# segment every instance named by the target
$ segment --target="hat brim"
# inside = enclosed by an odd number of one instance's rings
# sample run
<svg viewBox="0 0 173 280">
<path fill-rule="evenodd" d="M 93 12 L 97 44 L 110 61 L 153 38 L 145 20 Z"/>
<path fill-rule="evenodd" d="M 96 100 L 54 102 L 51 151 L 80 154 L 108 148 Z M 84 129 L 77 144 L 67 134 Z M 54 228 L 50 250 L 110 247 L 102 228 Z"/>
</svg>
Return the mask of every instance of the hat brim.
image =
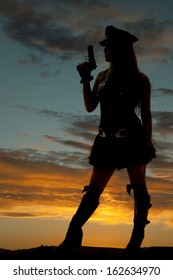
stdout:
<svg viewBox="0 0 173 280">
<path fill-rule="evenodd" d="M 111 40 L 107 39 L 105 39 L 101 41 L 98 43 L 102 46 L 106 46 L 106 44 Z"/>
<path fill-rule="evenodd" d="M 109 42 L 109 44 L 115 44 L 116 42 L 129 43 L 133 44 L 134 43 L 139 40 L 138 39 L 136 36 L 135 36 L 125 31 L 123 31 L 125 35 L 126 32 L 126 36 L 120 34 L 120 35 L 113 38 L 107 38 L 107 37 L 98 43 L 102 46 L 106 46 Z"/>
</svg>

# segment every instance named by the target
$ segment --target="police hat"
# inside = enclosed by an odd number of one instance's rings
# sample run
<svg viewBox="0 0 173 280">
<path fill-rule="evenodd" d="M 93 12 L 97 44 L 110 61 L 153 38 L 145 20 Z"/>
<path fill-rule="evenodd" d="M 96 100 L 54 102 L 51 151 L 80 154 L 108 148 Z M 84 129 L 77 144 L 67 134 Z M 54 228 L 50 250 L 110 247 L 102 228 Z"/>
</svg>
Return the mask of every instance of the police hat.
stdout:
<svg viewBox="0 0 173 280">
<path fill-rule="evenodd" d="M 105 39 L 104 39 L 98 43 L 102 46 L 105 46 L 107 44 L 114 44 L 118 42 L 121 43 L 128 43 L 132 44 L 136 42 L 138 39 L 137 37 L 133 35 L 128 32 L 117 28 L 111 25 L 112 26 L 107 26 L 105 32 Z"/>
</svg>

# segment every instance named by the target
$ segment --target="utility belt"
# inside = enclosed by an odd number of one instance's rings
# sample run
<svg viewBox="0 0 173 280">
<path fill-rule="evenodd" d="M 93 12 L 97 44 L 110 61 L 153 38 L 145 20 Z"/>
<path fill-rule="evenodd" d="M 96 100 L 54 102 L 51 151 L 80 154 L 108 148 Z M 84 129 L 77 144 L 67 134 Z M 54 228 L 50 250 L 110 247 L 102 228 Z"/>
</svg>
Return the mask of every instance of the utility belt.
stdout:
<svg viewBox="0 0 173 280">
<path fill-rule="evenodd" d="M 126 138 L 127 136 L 127 129 L 123 128 L 118 130 L 119 131 L 113 132 L 108 132 L 108 133 L 104 131 L 100 126 L 99 128 L 99 135 L 102 137 L 109 137 L 122 138 Z"/>
</svg>

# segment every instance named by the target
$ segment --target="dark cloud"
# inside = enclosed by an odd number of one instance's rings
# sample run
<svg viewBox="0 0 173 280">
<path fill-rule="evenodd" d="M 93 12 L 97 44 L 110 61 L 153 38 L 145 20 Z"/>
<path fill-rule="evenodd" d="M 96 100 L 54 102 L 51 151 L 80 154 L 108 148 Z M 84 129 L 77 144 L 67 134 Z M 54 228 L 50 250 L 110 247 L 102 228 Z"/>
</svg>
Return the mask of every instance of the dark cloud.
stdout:
<svg viewBox="0 0 173 280">
<path fill-rule="evenodd" d="M 16 105 L 17 108 L 30 111 L 42 115 L 46 117 L 58 119 L 64 124 L 64 130 L 66 134 L 66 138 L 62 139 L 56 136 L 52 135 L 48 135 L 44 136 L 44 139 L 48 140 L 55 143 L 60 143 L 68 146 L 72 146 L 76 148 L 82 149 L 86 151 L 91 145 L 95 137 L 99 123 L 99 119 L 98 115 L 85 115 L 72 113 L 68 113 L 46 110 L 41 110 L 37 108 L 32 108 L 25 106 Z M 153 122 L 153 136 L 156 143 L 156 147 L 161 153 L 165 153 L 165 148 L 168 150 L 173 148 L 171 141 L 173 134 L 173 112 L 167 112 L 159 111 L 157 112 L 152 112 Z M 160 138 L 163 137 L 163 139 Z"/>
<path fill-rule="evenodd" d="M 32 107 L 21 105 L 14 105 L 14 108 L 17 108 L 23 110 L 37 113 L 46 117 L 55 118 L 63 119 L 72 118 L 72 116 L 75 114 L 71 113 L 59 112 L 51 110 L 45 109 L 34 108 Z"/>
<path fill-rule="evenodd" d="M 53 151 L 49 151 L 41 154 L 38 150 L 34 149 L 28 149 L 8 150 L 0 149 L 0 157 L 3 163 L 9 164 L 16 165 L 16 167 L 26 168 L 32 171 L 35 167 L 35 173 L 37 170 L 36 166 L 38 169 L 42 163 L 43 169 L 45 166 L 50 173 L 55 169 L 53 168 L 58 168 L 59 172 L 65 173 L 69 168 L 69 172 L 75 168 L 77 169 L 79 168 L 86 169 L 88 168 L 88 164 L 86 148 L 87 145 L 81 143 L 81 147 L 74 141 L 74 143 L 63 143 L 66 141 L 62 141 L 62 145 L 67 145 L 75 147 L 80 150 L 82 148 L 83 152 L 68 152 L 58 151 L 60 152 Z M 2 173 L 3 178 L 9 175 L 4 169 L 4 173 Z M 46 140 L 52 141 L 52 137 L 46 135 Z M 14 173 L 13 176 L 17 179 L 20 174 Z M 89 151 L 89 146 L 88 149 Z"/>
<path fill-rule="evenodd" d="M 152 59 L 152 61 L 156 61 L 156 59 L 162 62 L 163 63 L 172 61 L 173 57 L 173 53 L 172 49 L 166 48 L 167 47 L 154 46 L 151 44 L 148 45 L 146 41 L 144 45 L 141 44 L 136 48 L 137 52 L 138 55 L 143 58 Z"/>
<path fill-rule="evenodd" d="M 154 126 L 154 130 L 158 133 L 164 136 L 168 137 L 173 136 L 173 112 L 169 112 L 165 111 L 166 112 L 154 112 L 152 113 L 153 117 L 156 121 L 156 124 Z"/>
<path fill-rule="evenodd" d="M 172 61 L 173 57 L 172 42 L 171 36 L 172 30 L 170 29 L 170 25 L 171 27 L 173 22 L 172 20 L 158 20 L 154 18 L 145 18 L 147 19 L 142 19 L 135 21 L 128 22 L 124 24 L 125 29 L 126 29 L 137 35 L 139 38 L 139 42 L 137 43 L 136 48 L 137 53 L 140 57 L 154 60 L 156 59 L 162 62 L 167 62 L 165 63 Z"/>
<path fill-rule="evenodd" d="M 49 151 L 42 153 L 35 149 L 4 150 L 0 149 L 0 192 L 1 216 L 13 216 L 11 208 L 17 205 L 29 205 L 35 207 L 35 205 L 59 205 L 67 207 L 76 206 L 81 198 L 81 192 L 79 192 L 79 184 L 83 185 L 83 181 L 88 176 L 88 167 L 87 153 L 83 152 L 77 152 Z M 148 170 L 152 173 L 146 177 L 152 186 L 152 203 L 154 204 L 155 210 L 162 211 L 169 209 L 165 204 L 170 206 L 173 200 L 172 193 L 172 162 L 170 157 L 165 155 L 164 150 L 164 141 L 161 147 L 162 154 L 148 166 Z M 123 204 L 128 210 L 130 206 L 128 197 L 123 190 L 123 195 L 122 190 L 115 193 L 114 186 L 108 192 L 110 196 L 103 196 L 102 201 L 105 206 L 108 202 L 113 208 L 116 204 L 122 207 Z M 92 130 L 91 120 L 93 121 L 95 117 L 91 115 L 91 119 L 85 119 L 83 115 L 77 118 L 77 115 L 65 114 L 66 120 L 71 119 L 71 129 L 75 127 L 82 131 L 76 135 L 74 132 L 75 137 L 81 137 L 83 130 L 87 127 Z M 165 113 L 160 115 L 161 112 L 155 112 L 154 117 L 157 122 L 164 122 L 170 124 L 169 116 Z M 45 135 L 47 141 L 60 142 L 67 145 L 77 147 L 77 142 L 59 141 L 59 139 L 53 136 Z M 44 111 L 45 116 L 58 117 L 62 117 L 61 113 L 51 111 L 37 110 L 33 111 L 39 113 Z M 25 212 L 20 212 L 14 211 L 14 216 L 19 217 L 25 216 Z M 116 185 L 125 179 L 117 176 L 114 180 Z M 39 216 L 39 213 L 35 213 L 29 212 L 28 217 L 34 215 Z M 28 107 L 22 107 L 22 109 L 28 110 Z M 70 129 L 65 132 L 71 133 Z M 46 212 L 41 214 L 46 216 Z M 83 150 L 86 148 L 83 145 Z M 69 188 L 66 184 L 69 184 Z"/>
<path fill-rule="evenodd" d="M 152 202 L 155 208 L 155 209 L 159 209 L 159 211 L 165 211 L 171 209 L 172 209 L 173 199 L 173 194 L 169 193 L 153 193 L 152 196 Z"/>
<path fill-rule="evenodd" d="M 98 115 L 82 115 L 73 113 L 69 113 L 53 111 L 45 109 L 32 108 L 27 106 L 16 105 L 15 107 L 21 109 L 26 110 L 37 113 L 46 117 L 55 118 L 56 118 L 69 125 L 65 128 L 71 135 L 75 136 L 82 137 L 88 141 L 92 141 L 94 136 L 97 131 L 97 128 L 99 123 L 99 119 Z M 157 111 L 159 112 L 152 112 L 152 116 L 154 121 L 153 129 L 154 127 L 154 132 L 158 132 L 162 134 L 165 133 L 170 136 L 172 135 L 173 129 L 172 125 L 173 121 L 173 112 L 161 111 Z"/>
<path fill-rule="evenodd" d="M 76 36 L 71 28 L 65 26 L 60 21 L 53 18 L 51 12 L 47 13 L 46 9 L 43 9 L 46 3 L 44 3 L 42 8 L 42 2 L 37 1 L 33 1 L 28 5 L 25 0 L 22 5 L 17 1 L 6 1 L 9 2 L 1 5 L 2 7 L 1 14 L 6 17 L 6 20 L 3 29 L 6 34 L 11 38 L 21 43 L 26 46 L 29 46 L 35 48 L 40 51 L 51 53 L 61 51 L 61 56 L 63 56 L 67 51 L 72 54 L 80 49 L 81 45 L 85 44 L 84 43 L 85 39 L 84 34 Z M 55 4 L 55 2 L 49 1 L 49 8 L 52 3 Z"/>
<path fill-rule="evenodd" d="M 17 62 L 17 64 L 22 65 L 27 65 L 36 66 L 34 65 L 39 66 L 43 66 L 42 63 L 41 58 L 34 54 L 30 53 L 31 54 L 28 54 L 26 58 L 22 59 L 19 59 Z M 48 65 L 43 65 L 46 66 Z"/>
<path fill-rule="evenodd" d="M 125 26 L 129 29 L 133 29 L 133 33 L 134 32 L 140 36 L 140 39 L 144 39 L 147 42 L 151 44 L 152 41 L 154 45 L 155 44 L 160 44 L 161 40 L 165 34 L 166 31 L 171 24 L 172 26 L 172 20 L 157 20 L 153 18 L 147 18 L 145 19 L 139 20 L 135 22 L 127 23 L 127 26 Z"/>
<path fill-rule="evenodd" d="M 37 55 L 32 53 L 30 53 L 25 57 L 17 60 L 17 65 L 21 66 L 25 67 L 24 66 L 28 67 L 28 66 L 33 68 L 34 66 L 40 73 L 40 77 L 42 78 L 46 78 L 52 76 L 56 76 L 60 75 L 61 71 L 60 69 L 54 69 L 50 64 L 46 63 L 43 62 L 43 59 L 41 55 Z"/>
<path fill-rule="evenodd" d="M 168 97 L 173 95 L 173 90 L 170 88 L 152 88 L 152 97 L 157 97 L 155 98 L 160 97 Z"/>
<path fill-rule="evenodd" d="M 137 46 L 137 50 L 140 55 L 146 57 L 157 57 L 161 56 L 163 60 L 169 57 L 173 57 L 170 41 L 172 31 L 170 27 L 172 24 L 172 20 L 157 20 L 153 18 L 140 19 L 135 21 L 133 17 L 110 2 L 98 0 L 92 1 L 58 1 L 50 0 L 41 1 L 35 0 L 29 1 L 1 1 L 0 8 L 4 33 L 12 39 L 37 50 L 51 54 L 55 54 L 60 58 L 65 60 L 84 52 L 86 45 L 95 43 L 100 41 L 104 34 L 105 25 L 110 23 L 116 25 L 121 28 L 125 28 L 141 38 Z M 25 61 L 20 61 L 20 63 L 25 63 Z"/>
<path fill-rule="evenodd" d="M 88 144 L 76 141 L 68 140 L 62 140 L 57 137 L 48 135 L 44 135 L 43 138 L 44 139 L 55 143 L 59 143 L 65 145 L 73 147 L 84 150 L 88 150 L 90 148 L 90 144 L 89 146 Z"/>
<path fill-rule="evenodd" d="M 49 141 L 56 144 L 60 144 L 64 145 L 68 147 L 72 147 L 76 149 L 83 150 L 85 157 L 87 153 L 89 153 L 92 143 L 93 142 L 98 129 L 99 119 L 100 118 L 96 115 L 83 115 L 79 113 L 70 113 L 60 112 L 43 109 L 43 110 L 36 108 L 32 108 L 27 106 L 15 105 L 15 108 L 32 112 L 34 112 L 45 117 L 58 119 L 63 125 L 64 126 L 63 131 L 65 131 L 65 136 L 61 137 L 57 136 L 57 132 L 55 132 L 55 135 L 51 135 L 47 134 L 42 136 L 42 140 L 45 141 L 43 140 Z M 62 133 L 62 128 L 61 131 Z"/>
<path fill-rule="evenodd" d="M 45 117 L 58 119 L 62 121 L 64 123 L 69 124 L 67 128 L 67 125 L 66 127 L 71 135 L 74 135 L 86 138 L 89 140 L 93 139 L 93 134 L 95 134 L 99 123 L 99 119 L 98 115 L 88 115 L 77 113 L 70 113 L 55 111 L 44 109 L 35 108 L 27 106 L 21 105 L 14 105 L 14 108 L 18 108 L 18 109 L 27 111 L 34 112 Z"/>
<path fill-rule="evenodd" d="M 32 157 L 39 161 L 52 163 L 66 167 L 87 169 L 89 167 L 88 160 L 89 151 L 97 132 L 98 123 L 99 119 L 97 115 L 83 115 L 79 113 L 67 113 L 45 110 L 41 110 L 37 108 L 31 108 L 23 106 L 17 106 L 17 108 L 33 112 L 49 118 L 58 119 L 63 123 L 63 138 L 57 137 L 57 133 L 53 134 L 42 135 L 42 140 L 65 146 L 63 147 L 57 145 L 58 152 L 50 151 L 43 155 L 34 150 L 28 153 L 32 153 Z M 173 112 L 165 112 L 159 111 L 157 112 L 152 112 L 153 120 L 153 136 L 157 152 L 157 158 L 153 160 L 148 167 L 150 180 L 154 178 L 154 182 L 160 186 L 160 182 L 166 186 L 172 179 L 172 158 L 173 144 L 172 140 L 173 134 Z M 73 146 L 73 152 L 70 152 Z M 63 151 L 65 147 L 67 151 Z M 25 151 L 24 155 L 29 151 Z"/>
<path fill-rule="evenodd" d="M 157 91 L 164 95 L 171 96 L 173 95 L 173 89 L 165 88 L 161 88 L 157 89 Z"/>
<path fill-rule="evenodd" d="M 27 1 L 23 1 L 23 2 L 15 0 L 7 0 L 3 1 L 4 0 L 0 1 L 0 15 L 6 16 L 10 18 L 14 18 L 24 16 L 26 16 L 31 13 L 33 9 L 30 3 L 27 3 Z"/>
<path fill-rule="evenodd" d="M 173 112 L 153 112 L 153 136 L 157 152 L 157 156 L 156 160 L 154 160 L 151 166 L 152 170 L 154 174 L 158 175 L 158 177 L 163 179 L 163 177 L 168 178 L 168 180 L 171 180 L 172 176 L 172 171 L 173 145 L 173 140 L 172 142 L 173 136 Z"/>
</svg>

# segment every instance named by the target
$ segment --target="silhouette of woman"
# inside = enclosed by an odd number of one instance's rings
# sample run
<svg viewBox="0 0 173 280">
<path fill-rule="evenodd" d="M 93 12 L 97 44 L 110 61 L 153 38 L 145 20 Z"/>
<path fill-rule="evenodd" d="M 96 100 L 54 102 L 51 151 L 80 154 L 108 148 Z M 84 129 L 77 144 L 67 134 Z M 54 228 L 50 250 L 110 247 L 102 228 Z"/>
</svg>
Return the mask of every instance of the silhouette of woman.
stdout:
<svg viewBox="0 0 173 280">
<path fill-rule="evenodd" d="M 133 45 L 138 39 L 133 35 L 126 31 L 111 26 L 107 26 L 105 32 L 105 38 L 100 42 L 100 46 L 104 46 L 105 60 L 110 63 L 110 67 L 106 70 L 99 73 L 95 80 L 93 88 L 90 87 L 90 74 L 91 72 L 88 61 L 78 65 L 78 70 L 82 78 L 84 101 L 87 112 L 93 112 L 99 103 L 101 111 L 99 130 L 92 147 L 89 162 L 93 167 L 92 173 L 89 185 L 83 188 L 85 193 L 77 210 L 70 223 L 65 239 L 61 245 L 69 248 L 81 246 L 83 233 L 82 227 L 99 205 L 99 198 L 106 186 L 109 180 L 115 171 L 126 168 L 129 179 L 129 183 L 126 188 L 129 195 L 133 190 L 134 198 L 134 225 L 131 237 L 126 249 L 131 250 L 138 250 L 144 238 L 144 231 L 145 227 L 149 222 L 147 219 L 148 211 L 151 206 L 146 184 L 146 166 L 155 156 L 155 150 L 152 143 L 152 123 L 150 107 L 150 82 L 147 76 L 143 73 L 139 71 Z M 136 107 L 140 108 L 140 119 L 136 113 Z"/>
</svg>

